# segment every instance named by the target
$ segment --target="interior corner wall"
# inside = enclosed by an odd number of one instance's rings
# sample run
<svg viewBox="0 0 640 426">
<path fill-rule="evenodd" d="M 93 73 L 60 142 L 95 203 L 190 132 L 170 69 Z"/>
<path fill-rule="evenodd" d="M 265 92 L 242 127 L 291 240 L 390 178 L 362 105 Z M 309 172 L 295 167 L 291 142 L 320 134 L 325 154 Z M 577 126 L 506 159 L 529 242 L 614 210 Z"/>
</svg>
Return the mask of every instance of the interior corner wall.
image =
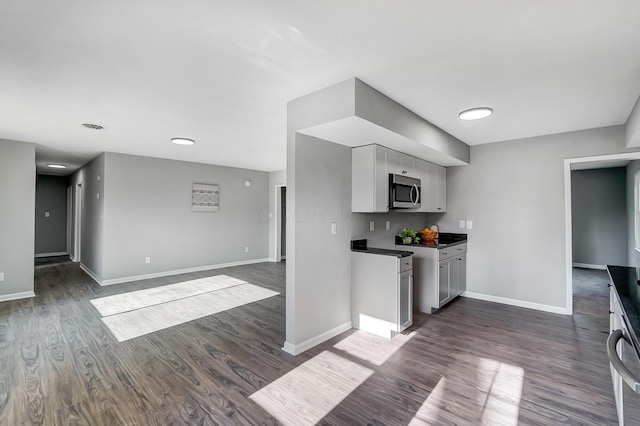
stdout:
<svg viewBox="0 0 640 426">
<path fill-rule="evenodd" d="M 286 170 L 282 170 L 269 173 L 269 259 L 273 260 L 277 259 L 275 234 L 277 223 L 279 223 L 279 218 L 277 214 L 277 210 L 278 206 L 276 204 L 276 191 L 279 191 L 281 185 L 286 185 Z M 282 212 L 282 214 L 286 214 L 286 212 Z"/>
<path fill-rule="evenodd" d="M 562 308 L 566 308 L 567 302 L 565 224 L 564 159 L 635 151 L 625 148 L 624 126 L 609 127 L 530 138 L 513 141 L 471 146 L 471 165 L 447 168 L 447 211 L 438 221 L 441 229 L 456 229 L 459 220 L 473 220 L 473 229 L 468 230 L 468 291 L 475 293 Z"/>
<path fill-rule="evenodd" d="M 608 264 L 623 265 L 627 263 L 627 209 L 626 168 L 622 167 L 584 170 L 576 170 L 571 172 L 572 218 L 572 244 L 573 262 L 578 264 L 595 265 L 603 266 Z"/>
<path fill-rule="evenodd" d="M 29 143 L 0 140 L 0 236 L 0 272 L 4 273 L 4 279 L 0 284 L 0 299 L 8 299 L 33 296 L 34 286 L 34 224 L 36 175 L 35 162 L 35 144 Z"/>
<path fill-rule="evenodd" d="M 183 270 L 212 267 L 229 263 L 267 260 L 269 253 L 269 217 L 269 176 L 267 172 L 122 154 L 106 153 L 106 159 L 104 200 L 105 204 L 104 280 L 124 280 L 140 278 L 146 275 L 158 275 Z M 218 184 L 220 192 L 218 212 L 192 212 L 192 183 Z M 251 181 L 250 187 L 245 186 L 245 181 Z M 145 263 L 145 257 L 150 257 L 150 263 Z"/>
<path fill-rule="evenodd" d="M 291 253 L 291 237 L 295 247 L 295 328 L 287 330 L 287 343 L 297 345 L 351 322 L 351 283 L 350 250 L 351 228 L 351 148 L 301 134 L 296 134 L 295 141 L 294 208 L 289 211 L 287 231 L 288 267 Z M 337 234 L 331 235 L 331 223 L 336 223 Z M 287 274 L 287 292 L 290 286 L 288 269 Z M 292 196 L 292 187 L 288 186 L 288 197 Z M 291 222 L 295 223 L 295 232 L 291 232 Z M 287 309 L 287 322 L 291 321 L 290 313 Z"/>
<path fill-rule="evenodd" d="M 35 254 L 67 253 L 67 195 L 68 177 L 64 176 L 42 175 L 37 175 L 36 183 L 35 214 Z"/>
<path fill-rule="evenodd" d="M 81 229 L 81 239 L 80 262 L 82 266 L 90 271 L 97 279 L 102 280 L 104 276 L 104 220 L 105 164 L 106 160 L 105 154 L 101 154 L 83 167 L 71 177 L 71 183 L 74 188 L 80 184 L 82 196 L 80 202 L 82 206 Z M 74 203 L 78 201 L 74 199 Z"/>
</svg>

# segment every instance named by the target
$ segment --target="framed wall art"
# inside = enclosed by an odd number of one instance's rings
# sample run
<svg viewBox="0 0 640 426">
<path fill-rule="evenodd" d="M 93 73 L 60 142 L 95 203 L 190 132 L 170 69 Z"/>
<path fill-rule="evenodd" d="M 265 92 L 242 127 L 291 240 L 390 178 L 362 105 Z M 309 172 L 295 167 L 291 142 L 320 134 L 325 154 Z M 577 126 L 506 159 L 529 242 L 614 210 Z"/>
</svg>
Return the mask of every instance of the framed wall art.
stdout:
<svg viewBox="0 0 640 426">
<path fill-rule="evenodd" d="M 219 212 L 219 185 L 213 184 L 206 184 L 194 183 L 192 186 L 192 211 L 197 212 Z"/>
</svg>

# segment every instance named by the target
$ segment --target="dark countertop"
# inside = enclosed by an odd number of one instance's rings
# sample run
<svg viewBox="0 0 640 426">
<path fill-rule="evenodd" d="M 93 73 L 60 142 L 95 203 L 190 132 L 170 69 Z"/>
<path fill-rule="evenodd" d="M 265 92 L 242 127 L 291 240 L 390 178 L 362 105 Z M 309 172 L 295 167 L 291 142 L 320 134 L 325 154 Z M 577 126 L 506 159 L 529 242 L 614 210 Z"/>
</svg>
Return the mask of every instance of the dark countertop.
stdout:
<svg viewBox="0 0 640 426">
<path fill-rule="evenodd" d="M 405 244 L 399 237 L 396 237 L 395 244 L 404 246 L 413 247 L 424 247 L 431 248 L 442 249 L 458 245 L 467 243 L 467 234 L 444 233 L 440 233 L 435 240 L 421 240 L 420 243 Z"/>
<path fill-rule="evenodd" d="M 362 249 L 353 249 L 350 251 L 381 255 L 394 256 L 400 258 L 412 256 L 414 252 L 389 249 L 379 248 L 366 248 Z"/>
<path fill-rule="evenodd" d="M 640 336 L 640 284 L 637 283 L 640 278 L 640 268 L 621 266 L 606 265 L 608 272 L 617 294 L 622 306 L 629 330 L 635 346 L 639 348 L 638 336 Z"/>
</svg>

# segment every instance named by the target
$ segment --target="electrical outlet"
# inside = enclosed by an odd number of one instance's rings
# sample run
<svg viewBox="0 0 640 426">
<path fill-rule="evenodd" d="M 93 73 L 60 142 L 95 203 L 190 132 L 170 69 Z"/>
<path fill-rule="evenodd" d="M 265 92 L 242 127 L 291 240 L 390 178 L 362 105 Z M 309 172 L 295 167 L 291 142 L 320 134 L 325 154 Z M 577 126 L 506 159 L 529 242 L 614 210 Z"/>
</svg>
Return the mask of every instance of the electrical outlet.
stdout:
<svg viewBox="0 0 640 426">
<path fill-rule="evenodd" d="M 336 235 L 337 233 L 337 224 L 335 223 L 331 223 L 331 233 L 332 235 Z"/>
<path fill-rule="evenodd" d="M 50 212 L 45 212 L 45 215 L 43 215 L 47 218 L 50 217 Z"/>
<path fill-rule="evenodd" d="M 4 281 L 4 272 L 0 272 L 0 281 Z"/>
<path fill-rule="evenodd" d="M 465 227 L 465 220 L 460 220 L 459 223 L 459 228 L 460 228 L 464 229 Z"/>
<path fill-rule="evenodd" d="M 385 228 L 386 226 L 386 230 L 390 230 L 391 223 L 390 221 L 386 221 Z"/>
<path fill-rule="evenodd" d="M 245 247 L 244 250 L 245 253 L 248 253 L 249 251 L 249 247 Z"/>
<path fill-rule="evenodd" d="M 375 223 L 374 221 L 370 221 L 370 228 L 369 226 L 370 231 L 374 231 L 375 229 Z"/>
<path fill-rule="evenodd" d="M 145 257 L 145 264 L 150 264 L 151 262 L 151 258 L 149 257 Z"/>
<path fill-rule="evenodd" d="M 468 229 L 472 229 L 473 225 L 472 221 L 471 220 L 467 220 L 466 223 L 466 228 Z"/>
</svg>

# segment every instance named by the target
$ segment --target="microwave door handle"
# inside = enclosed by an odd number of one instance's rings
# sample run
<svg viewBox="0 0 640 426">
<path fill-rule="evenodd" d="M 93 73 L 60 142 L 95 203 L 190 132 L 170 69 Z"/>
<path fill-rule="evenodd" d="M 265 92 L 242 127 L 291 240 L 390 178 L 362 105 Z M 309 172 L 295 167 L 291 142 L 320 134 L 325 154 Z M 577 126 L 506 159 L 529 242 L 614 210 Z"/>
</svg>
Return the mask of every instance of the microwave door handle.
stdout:
<svg viewBox="0 0 640 426">
<path fill-rule="evenodd" d="M 417 205 L 417 204 L 420 199 L 420 190 L 416 184 L 412 185 L 414 186 L 416 194 L 415 201 L 413 202 L 414 206 Z"/>
<path fill-rule="evenodd" d="M 622 339 L 628 342 L 628 338 L 624 335 L 623 330 L 619 329 L 609 335 L 607 342 L 607 355 L 612 366 L 621 377 L 626 384 L 636 393 L 640 393 L 640 382 L 624 364 L 617 354 L 616 347 L 617 343 Z"/>
<path fill-rule="evenodd" d="M 413 196 L 413 192 L 415 188 L 415 184 L 414 186 L 413 184 L 410 190 L 410 199 L 411 203 L 415 204 Z"/>
</svg>

